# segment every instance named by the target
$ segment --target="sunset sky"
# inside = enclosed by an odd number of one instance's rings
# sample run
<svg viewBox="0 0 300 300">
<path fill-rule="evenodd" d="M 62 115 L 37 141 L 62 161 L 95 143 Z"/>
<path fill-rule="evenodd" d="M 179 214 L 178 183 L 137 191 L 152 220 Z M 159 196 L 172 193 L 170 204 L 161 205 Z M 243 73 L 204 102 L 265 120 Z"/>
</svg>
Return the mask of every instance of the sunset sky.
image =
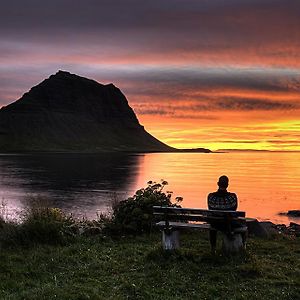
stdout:
<svg viewBox="0 0 300 300">
<path fill-rule="evenodd" d="M 137 115 L 140 122 L 153 135 L 172 146 L 181 148 L 196 147 L 206 147 L 212 150 L 229 148 L 240 149 L 300 150 L 300 0 L 154 0 L 150 1 L 132 0 L 54 0 L 50 1 L 32 0 L 1 1 L 0 18 L 0 107 L 18 99 L 33 86 L 60 69 L 96 80 L 104 84 L 112 82 L 122 90 Z"/>
</svg>

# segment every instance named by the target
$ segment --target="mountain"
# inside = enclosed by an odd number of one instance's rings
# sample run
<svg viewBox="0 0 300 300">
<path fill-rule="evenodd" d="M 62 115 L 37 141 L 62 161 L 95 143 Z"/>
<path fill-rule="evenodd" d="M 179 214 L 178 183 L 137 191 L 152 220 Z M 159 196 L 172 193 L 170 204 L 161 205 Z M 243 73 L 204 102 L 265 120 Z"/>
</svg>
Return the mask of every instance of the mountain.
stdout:
<svg viewBox="0 0 300 300">
<path fill-rule="evenodd" d="M 92 80 L 63 71 L 59 71 L 33 88 L 18 100 L 0 109 L 0 152 L 19 152 L 30 151 L 49 152 L 53 151 L 74 152 L 128 151 L 150 152 L 155 151 L 172 151 L 176 150 L 161 142 L 146 131 L 140 124 L 135 114 L 129 105 L 126 98 L 119 89 L 112 84 L 104 85 Z"/>
</svg>

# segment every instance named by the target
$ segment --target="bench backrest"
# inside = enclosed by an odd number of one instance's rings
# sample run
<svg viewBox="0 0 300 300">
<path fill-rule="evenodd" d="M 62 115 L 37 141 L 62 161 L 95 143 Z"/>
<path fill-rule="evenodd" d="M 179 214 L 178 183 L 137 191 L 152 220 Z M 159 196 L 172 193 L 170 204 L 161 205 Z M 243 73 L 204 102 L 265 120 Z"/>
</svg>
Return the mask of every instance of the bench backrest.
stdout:
<svg viewBox="0 0 300 300">
<path fill-rule="evenodd" d="M 163 217 L 163 219 L 168 220 L 175 220 L 198 221 L 204 221 L 208 222 L 237 219 L 245 217 L 245 211 L 236 211 L 214 210 L 201 209 L 191 208 L 182 208 L 162 206 L 153 206 L 153 214 L 159 216 Z"/>
</svg>

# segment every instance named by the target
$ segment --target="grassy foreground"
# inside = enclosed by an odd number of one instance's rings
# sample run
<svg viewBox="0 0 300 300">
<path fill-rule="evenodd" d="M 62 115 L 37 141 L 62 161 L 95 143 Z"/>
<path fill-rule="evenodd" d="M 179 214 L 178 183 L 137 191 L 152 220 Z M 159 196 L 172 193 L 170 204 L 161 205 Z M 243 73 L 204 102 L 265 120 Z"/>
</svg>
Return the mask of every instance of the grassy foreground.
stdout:
<svg viewBox="0 0 300 300">
<path fill-rule="evenodd" d="M 194 232 L 182 234 L 181 242 L 182 248 L 176 253 L 165 253 L 160 250 L 160 233 L 155 233 L 138 237 L 112 239 L 101 235 L 91 237 L 79 236 L 72 242 L 65 245 L 38 245 L 25 248 L 20 246 L 0 250 L 0 299 L 273 299 L 300 299 L 300 238 L 294 239 L 287 237 L 279 237 L 273 240 L 249 239 L 247 252 L 244 256 L 227 259 L 219 255 L 211 256 L 207 233 Z"/>
</svg>

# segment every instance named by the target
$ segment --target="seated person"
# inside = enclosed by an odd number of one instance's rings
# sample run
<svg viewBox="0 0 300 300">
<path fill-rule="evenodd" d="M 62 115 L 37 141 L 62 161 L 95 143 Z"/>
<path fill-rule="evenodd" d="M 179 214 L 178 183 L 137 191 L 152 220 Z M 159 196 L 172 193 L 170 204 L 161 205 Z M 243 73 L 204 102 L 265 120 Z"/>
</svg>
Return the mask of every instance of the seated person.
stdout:
<svg viewBox="0 0 300 300">
<path fill-rule="evenodd" d="M 208 208 L 211 210 L 230 210 L 235 211 L 237 208 L 237 197 L 235 193 L 231 193 L 227 191 L 229 180 L 227 176 L 224 175 L 219 178 L 218 184 L 217 182 L 219 188 L 216 192 L 210 193 L 208 196 Z"/>
<path fill-rule="evenodd" d="M 237 210 L 238 202 L 237 197 L 235 193 L 231 193 L 227 191 L 229 180 L 227 176 L 224 175 L 219 178 L 218 183 L 217 183 L 219 187 L 217 191 L 209 194 L 207 199 L 208 203 L 208 208 L 211 210 L 224 210 L 233 211 Z M 232 235 L 231 229 L 243 226 L 239 223 L 232 222 L 229 224 L 220 223 L 216 222 L 211 222 L 211 226 L 216 229 L 216 230 L 210 230 L 210 241 L 213 253 L 216 248 L 217 234 L 217 229 L 218 230 L 225 232 L 229 235 Z M 245 243 L 245 235 L 242 235 L 243 243 Z"/>
</svg>

